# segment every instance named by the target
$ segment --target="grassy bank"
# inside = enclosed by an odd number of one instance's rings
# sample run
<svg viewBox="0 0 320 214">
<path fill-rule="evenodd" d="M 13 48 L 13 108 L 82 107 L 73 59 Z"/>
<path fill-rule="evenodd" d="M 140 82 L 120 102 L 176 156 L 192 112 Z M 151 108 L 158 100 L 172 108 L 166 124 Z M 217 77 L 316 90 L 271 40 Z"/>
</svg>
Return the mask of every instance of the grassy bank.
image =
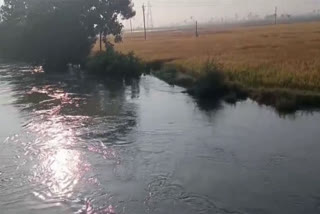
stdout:
<svg viewBox="0 0 320 214">
<path fill-rule="evenodd" d="M 223 100 L 228 103 L 234 103 L 242 99 L 250 98 L 261 104 L 274 107 L 281 113 L 289 113 L 294 112 L 297 110 L 302 110 L 320 108 L 320 93 L 315 91 L 299 90 L 269 87 L 248 87 L 238 82 L 232 81 L 220 65 L 217 64 L 213 61 L 207 61 L 198 71 L 200 72 L 196 76 L 185 74 L 188 73 L 180 67 L 172 64 L 164 64 L 162 68 L 153 71 L 152 74 L 172 85 L 178 85 L 186 88 L 186 92 L 193 96 L 199 100 Z"/>
<path fill-rule="evenodd" d="M 275 106 L 279 109 L 297 109 L 309 107 L 319 107 L 318 97 L 320 93 L 320 21 L 310 23 L 304 23 L 285 25 L 240 28 L 217 31 L 213 29 L 200 29 L 200 37 L 195 39 L 193 31 L 159 32 L 149 33 L 147 42 L 143 40 L 143 36 L 138 33 L 129 34 L 125 35 L 123 43 L 116 45 L 116 49 L 124 53 L 132 51 L 149 64 L 164 64 L 165 70 L 177 70 L 178 75 L 173 77 L 165 73 L 156 72 L 158 76 L 166 79 L 170 83 L 184 84 L 188 86 L 204 76 L 206 72 L 203 68 L 207 61 L 213 60 L 220 65 L 219 71 L 223 73 L 224 81 L 230 85 L 236 85 L 245 90 L 248 96 L 261 103 Z"/>
</svg>

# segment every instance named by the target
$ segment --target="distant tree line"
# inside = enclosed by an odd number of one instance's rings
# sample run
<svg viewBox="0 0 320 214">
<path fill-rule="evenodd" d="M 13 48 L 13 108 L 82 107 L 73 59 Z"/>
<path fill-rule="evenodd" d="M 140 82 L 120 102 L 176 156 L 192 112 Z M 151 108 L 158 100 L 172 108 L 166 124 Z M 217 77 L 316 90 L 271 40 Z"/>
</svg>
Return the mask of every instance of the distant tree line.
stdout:
<svg viewBox="0 0 320 214">
<path fill-rule="evenodd" d="M 78 64 L 84 64 L 91 50 L 99 35 L 105 37 L 112 34 L 117 41 L 121 40 L 121 31 L 123 27 L 119 19 L 127 19 L 133 17 L 135 14 L 131 0 L 4 0 L 4 4 L 0 10 L 1 21 L 0 26 L 0 57 L 5 57 L 18 59 L 42 65 L 48 68 L 58 69 L 66 67 L 67 63 Z"/>
</svg>

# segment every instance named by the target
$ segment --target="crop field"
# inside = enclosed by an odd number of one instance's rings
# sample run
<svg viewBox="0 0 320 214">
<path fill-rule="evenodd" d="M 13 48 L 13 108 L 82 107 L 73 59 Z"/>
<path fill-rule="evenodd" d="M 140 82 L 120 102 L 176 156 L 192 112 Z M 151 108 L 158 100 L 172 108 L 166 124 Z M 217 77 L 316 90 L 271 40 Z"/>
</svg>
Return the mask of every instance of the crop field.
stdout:
<svg viewBox="0 0 320 214">
<path fill-rule="evenodd" d="M 313 91 L 320 91 L 320 22 L 289 24 L 236 28 L 224 30 L 217 30 L 209 28 L 199 28 L 200 36 L 196 38 L 193 31 L 152 32 L 148 33 L 148 39 L 145 41 L 142 33 L 125 33 L 122 43 L 116 44 L 116 49 L 125 53 L 132 51 L 139 57 L 147 62 L 158 61 L 174 64 L 182 68 L 187 73 L 197 76 L 201 66 L 208 60 L 213 60 L 221 65 L 224 71 L 231 81 L 240 83 L 248 87 L 280 88 Z"/>
</svg>

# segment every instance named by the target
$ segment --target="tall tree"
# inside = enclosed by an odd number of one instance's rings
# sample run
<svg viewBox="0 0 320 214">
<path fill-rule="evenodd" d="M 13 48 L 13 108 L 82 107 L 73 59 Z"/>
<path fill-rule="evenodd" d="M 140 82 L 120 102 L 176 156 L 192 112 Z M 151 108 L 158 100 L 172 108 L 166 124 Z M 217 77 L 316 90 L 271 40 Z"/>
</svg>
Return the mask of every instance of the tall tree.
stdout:
<svg viewBox="0 0 320 214">
<path fill-rule="evenodd" d="M 64 67 L 67 63 L 82 64 L 89 54 L 98 34 L 101 36 L 114 35 L 116 39 L 121 38 L 121 31 L 123 27 L 120 19 L 126 19 L 135 15 L 131 0 L 4 0 L 4 4 L 1 8 L 0 13 L 4 21 L 0 24 L 0 54 L 42 64 L 47 67 L 56 68 Z"/>
</svg>

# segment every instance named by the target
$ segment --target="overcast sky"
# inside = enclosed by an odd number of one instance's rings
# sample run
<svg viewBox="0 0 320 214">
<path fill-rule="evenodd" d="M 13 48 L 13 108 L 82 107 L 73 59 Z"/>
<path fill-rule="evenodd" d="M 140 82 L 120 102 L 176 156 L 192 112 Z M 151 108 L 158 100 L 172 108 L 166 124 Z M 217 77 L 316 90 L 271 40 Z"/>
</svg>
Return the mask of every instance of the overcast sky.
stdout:
<svg viewBox="0 0 320 214">
<path fill-rule="evenodd" d="M 314 10 L 320 10 L 320 0 L 132 0 L 135 5 L 135 10 L 137 11 L 137 15 L 133 20 L 133 26 L 135 27 L 142 26 L 143 21 L 142 16 L 142 5 L 144 2 L 147 6 L 150 1 L 152 15 L 154 26 L 158 26 L 178 24 L 183 24 L 185 20 L 190 22 L 190 16 L 201 22 L 206 22 L 213 18 L 217 19 L 223 17 L 235 18 L 236 14 L 240 17 L 247 16 L 250 11 L 263 17 L 267 14 L 273 14 L 275 6 L 278 6 L 279 14 L 285 13 L 292 14 L 311 12 Z M 124 23 L 128 26 L 129 22 L 128 21 Z M 148 13 L 148 7 L 145 12 Z M 0 0 L 1 4 L 4 0 Z"/>
</svg>

